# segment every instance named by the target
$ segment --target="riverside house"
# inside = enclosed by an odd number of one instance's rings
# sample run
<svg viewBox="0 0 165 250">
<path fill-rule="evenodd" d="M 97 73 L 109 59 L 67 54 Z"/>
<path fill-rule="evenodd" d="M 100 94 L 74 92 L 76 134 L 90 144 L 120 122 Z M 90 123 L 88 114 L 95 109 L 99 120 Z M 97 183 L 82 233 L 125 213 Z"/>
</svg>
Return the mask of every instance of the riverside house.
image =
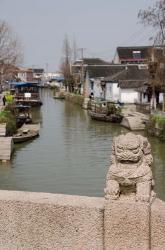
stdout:
<svg viewBox="0 0 165 250">
<path fill-rule="evenodd" d="M 94 98 L 103 98 L 103 99 L 117 102 L 118 101 L 126 103 L 145 103 L 149 102 L 150 97 L 147 92 L 149 75 L 147 65 L 143 64 L 115 64 L 109 63 L 97 58 L 96 59 L 92 58 L 86 58 L 83 62 L 83 71 L 85 80 L 88 84 L 88 92 L 93 94 Z M 81 74 L 82 62 L 74 64 L 74 74 Z"/>
<path fill-rule="evenodd" d="M 150 96 L 148 91 L 148 87 L 149 83 L 148 84 L 149 75 L 148 70 L 146 65 L 138 65 L 126 64 L 128 65 L 123 65 L 123 66 L 122 70 L 117 73 L 110 76 L 104 78 L 101 83 L 104 88 L 105 95 L 105 99 L 115 101 L 119 101 L 123 103 L 127 103 L 131 104 L 138 103 L 147 103 L 149 102 L 151 97 Z"/>
<path fill-rule="evenodd" d="M 82 60 L 77 60 L 72 66 L 72 71 L 74 76 L 79 79 L 78 84 L 81 88 L 81 94 L 83 91 L 82 76 L 85 80 L 89 95 L 92 93 L 95 98 L 102 98 L 106 100 L 115 101 L 119 101 L 123 103 L 134 104 L 136 103 L 141 104 L 149 104 L 151 99 L 152 93 L 152 88 L 150 84 L 150 77 L 148 69 L 148 62 L 150 55 L 151 50 L 152 46 L 138 46 L 134 47 L 118 47 L 116 51 L 115 57 L 113 63 L 107 62 L 98 58 L 85 58 Z M 161 104 L 163 101 L 163 94 L 161 88 L 157 88 L 155 93 L 156 97 L 157 104 Z"/>
<path fill-rule="evenodd" d="M 117 64 L 145 64 L 147 63 L 150 56 L 150 51 L 152 47 L 150 46 L 133 46 L 131 47 L 117 47 L 114 59 L 114 63 Z"/>
</svg>

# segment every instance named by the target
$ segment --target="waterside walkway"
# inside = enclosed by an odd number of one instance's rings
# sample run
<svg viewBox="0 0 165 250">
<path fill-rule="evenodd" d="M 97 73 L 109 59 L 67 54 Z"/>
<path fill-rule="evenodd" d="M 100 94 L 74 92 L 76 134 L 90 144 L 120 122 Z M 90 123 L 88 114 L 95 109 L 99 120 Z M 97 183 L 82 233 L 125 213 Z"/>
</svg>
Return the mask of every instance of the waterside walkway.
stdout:
<svg viewBox="0 0 165 250">
<path fill-rule="evenodd" d="M 0 96 L 0 113 L 2 111 L 4 107 L 3 104 L 2 97 L 3 99 L 3 93 L 1 93 Z"/>
</svg>

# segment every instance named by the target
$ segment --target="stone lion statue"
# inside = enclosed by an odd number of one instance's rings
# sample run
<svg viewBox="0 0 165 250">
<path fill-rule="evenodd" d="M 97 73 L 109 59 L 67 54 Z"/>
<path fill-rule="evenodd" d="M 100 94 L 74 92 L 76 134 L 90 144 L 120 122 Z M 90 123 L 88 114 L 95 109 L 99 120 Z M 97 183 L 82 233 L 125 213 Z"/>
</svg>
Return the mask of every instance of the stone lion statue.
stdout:
<svg viewBox="0 0 165 250">
<path fill-rule="evenodd" d="M 136 135 L 132 133 L 126 133 L 128 134 L 118 136 L 114 138 L 112 147 L 111 164 L 107 175 L 105 193 L 105 199 L 118 199 L 122 192 L 126 194 L 132 189 L 136 194 L 136 201 L 140 201 L 149 202 L 150 200 L 152 187 L 154 183 L 153 182 L 152 172 L 150 168 L 153 160 L 151 153 L 151 147 L 148 139 L 140 135 Z"/>
</svg>

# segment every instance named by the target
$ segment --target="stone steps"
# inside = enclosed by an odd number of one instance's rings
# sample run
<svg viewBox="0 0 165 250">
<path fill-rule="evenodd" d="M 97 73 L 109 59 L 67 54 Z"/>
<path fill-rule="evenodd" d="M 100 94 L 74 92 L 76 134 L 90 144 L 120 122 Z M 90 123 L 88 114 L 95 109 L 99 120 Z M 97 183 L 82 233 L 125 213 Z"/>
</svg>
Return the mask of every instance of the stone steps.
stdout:
<svg viewBox="0 0 165 250">
<path fill-rule="evenodd" d="M 0 137 L 0 160 L 7 160 L 7 161 L 11 159 L 11 155 L 13 151 L 13 141 L 12 137 Z"/>
<path fill-rule="evenodd" d="M 121 125 L 122 125 L 127 128 L 133 131 L 136 130 L 144 130 L 145 128 L 145 124 L 144 124 L 142 119 L 140 117 L 136 117 L 130 116 L 128 117 L 124 117 L 121 123 Z"/>
<path fill-rule="evenodd" d="M 0 136 L 5 136 L 6 134 L 6 123 L 2 124 L 0 124 Z"/>
</svg>

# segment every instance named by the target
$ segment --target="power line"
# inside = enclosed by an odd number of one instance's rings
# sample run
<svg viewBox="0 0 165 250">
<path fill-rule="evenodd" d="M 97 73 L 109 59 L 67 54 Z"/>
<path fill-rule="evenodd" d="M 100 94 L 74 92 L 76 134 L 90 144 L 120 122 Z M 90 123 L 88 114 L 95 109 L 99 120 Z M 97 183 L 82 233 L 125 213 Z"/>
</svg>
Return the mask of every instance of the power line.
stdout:
<svg viewBox="0 0 165 250">
<path fill-rule="evenodd" d="M 128 40 L 123 41 L 122 44 L 125 44 L 130 42 L 131 39 L 131 41 L 135 39 L 136 39 L 137 35 L 139 35 L 139 33 L 142 34 L 140 33 L 144 31 L 144 28 L 140 28 L 139 30 L 131 34 L 127 39 Z"/>
</svg>

